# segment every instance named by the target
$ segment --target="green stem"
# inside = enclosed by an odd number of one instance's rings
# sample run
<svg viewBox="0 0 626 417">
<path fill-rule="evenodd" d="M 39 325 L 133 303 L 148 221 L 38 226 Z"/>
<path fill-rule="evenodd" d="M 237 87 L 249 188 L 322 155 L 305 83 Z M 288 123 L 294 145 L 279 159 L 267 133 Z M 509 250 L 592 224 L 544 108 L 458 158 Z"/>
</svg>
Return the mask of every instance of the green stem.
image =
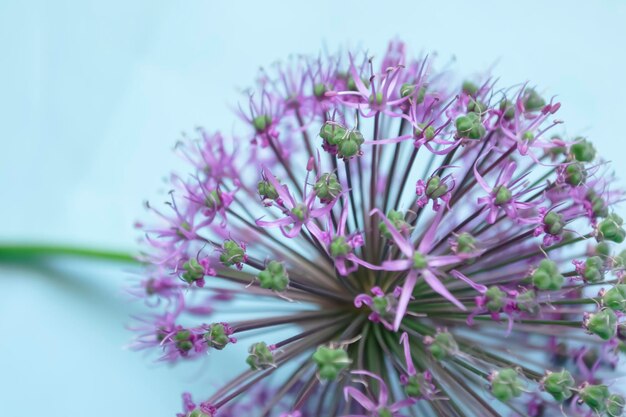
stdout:
<svg viewBox="0 0 626 417">
<path fill-rule="evenodd" d="M 40 258 L 61 257 L 75 257 L 126 263 L 140 263 L 133 255 L 123 252 L 104 250 L 58 245 L 32 244 L 0 244 L 0 262 L 13 261 L 21 262 Z"/>
</svg>

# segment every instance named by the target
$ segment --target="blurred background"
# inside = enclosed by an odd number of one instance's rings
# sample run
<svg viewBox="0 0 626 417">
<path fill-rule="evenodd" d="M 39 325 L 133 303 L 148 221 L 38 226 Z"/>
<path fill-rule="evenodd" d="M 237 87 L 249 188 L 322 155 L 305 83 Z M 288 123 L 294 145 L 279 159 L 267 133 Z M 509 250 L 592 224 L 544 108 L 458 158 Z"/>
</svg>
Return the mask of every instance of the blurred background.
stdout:
<svg viewBox="0 0 626 417">
<path fill-rule="evenodd" d="M 232 111 L 245 87 L 252 83 L 259 68 L 295 53 L 318 53 L 322 48 L 359 47 L 381 56 L 389 39 L 402 38 L 415 54 L 424 51 L 437 53 L 440 68 L 453 60 L 452 69 L 470 76 L 491 67 L 503 85 L 529 80 L 548 96 L 558 94 L 565 132 L 591 137 L 602 155 L 615 161 L 616 174 L 626 180 L 626 166 L 621 159 L 626 153 L 622 129 L 626 112 L 626 1 L 449 1 L 427 2 L 314 1 L 304 6 L 295 2 L 140 1 L 23 1 L 1 0 L 0 5 L 0 196 L 0 243 L 25 242 L 59 243 L 134 252 L 138 235 L 132 224 L 145 216 L 142 201 L 163 201 L 163 177 L 183 166 L 171 151 L 181 132 L 199 126 L 231 132 L 236 121 Z M 180 407 L 179 393 L 190 388 L 207 393 L 212 379 L 221 377 L 219 364 L 170 369 L 124 347 L 130 342 L 129 316 L 142 310 L 122 289 L 136 275 L 130 265 L 66 259 L 25 266 L 0 264 L 0 416 L 33 412 L 49 416 L 172 416 Z M 219 358 L 222 368 L 230 362 L 227 353 Z"/>
</svg>

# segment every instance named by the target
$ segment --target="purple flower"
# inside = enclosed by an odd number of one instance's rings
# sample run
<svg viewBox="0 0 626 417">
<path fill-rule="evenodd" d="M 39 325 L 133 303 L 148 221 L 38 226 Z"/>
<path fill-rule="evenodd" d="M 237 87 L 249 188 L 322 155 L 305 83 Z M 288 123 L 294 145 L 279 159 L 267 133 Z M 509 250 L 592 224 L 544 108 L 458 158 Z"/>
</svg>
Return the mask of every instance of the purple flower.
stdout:
<svg viewBox="0 0 626 417">
<path fill-rule="evenodd" d="M 135 318 L 133 348 L 152 350 L 160 361 L 224 361 L 220 351 L 245 342 L 240 360 L 225 364 L 241 371 L 229 381 L 213 370 L 212 384 L 198 383 L 205 400 L 196 404 L 186 393 L 181 417 L 265 416 L 270 417 L 340 417 L 558 415 L 615 417 L 622 414 L 624 389 L 612 381 L 619 358 L 626 349 L 626 252 L 619 247 L 626 235 L 615 205 L 625 199 L 608 168 L 588 138 L 558 136 L 560 104 L 525 83 L 507 89 L 488 76 L 458 83 L 446 74 L 437 72 L 431 58 L 410 58 L 403 43 L 394 40 L 380 60 L 358 53 L 297 57 L 263 71 L 238 112 L 242 127 L 230 136 L 198 130 L 175 148 L 188 164 L 188 174 L 171 175 L 166 206 L 148 205 L 152 218 L 138 226 L 144 233 L 142 256 L 146 269 L 128 291 L 153 311 Z"/>
</svg>

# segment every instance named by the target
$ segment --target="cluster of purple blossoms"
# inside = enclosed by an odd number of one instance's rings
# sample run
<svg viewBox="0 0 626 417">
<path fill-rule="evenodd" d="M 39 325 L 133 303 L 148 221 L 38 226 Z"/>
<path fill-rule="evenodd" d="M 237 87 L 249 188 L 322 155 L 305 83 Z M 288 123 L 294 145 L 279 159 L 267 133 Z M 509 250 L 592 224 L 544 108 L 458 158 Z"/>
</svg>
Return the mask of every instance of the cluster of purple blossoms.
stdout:
<svg viewBox="0 0 626 417">
<path fill-rule="evenodd" d="M 158 312 L 140 319 L 135 347 L 159 350 L 162 360 L 173 362 L 217 356 L 236 343 L 248 349 L 239 363 L 242 372 L 196 402 L 186 393 L 181 417 L 274 416 L 286 417 L 513 416 L 622 416 L 626 394 L 615 370 L 626 347 L 626 251 L 618 248 L 626 233 L 613 205 L 624 198 L 588 138 L 558 136 L 557 103 L 526 83 L 503 89 L 490 77 L 456 80 L 452 74 L 434 71 L 430 58 L 408 59 L 402 43 L 392 42 L 381 60 L 362 54 L 299 58 L 262 73 L 257 88 L 240 111 L 243 127 L 239 137 L 227 137 L 202 131 L 176 148 L 189 163 L 190 175 L 172 177 L 170 201 L 145 231 L 145 277 L 133 291 Z"/>
</svg>

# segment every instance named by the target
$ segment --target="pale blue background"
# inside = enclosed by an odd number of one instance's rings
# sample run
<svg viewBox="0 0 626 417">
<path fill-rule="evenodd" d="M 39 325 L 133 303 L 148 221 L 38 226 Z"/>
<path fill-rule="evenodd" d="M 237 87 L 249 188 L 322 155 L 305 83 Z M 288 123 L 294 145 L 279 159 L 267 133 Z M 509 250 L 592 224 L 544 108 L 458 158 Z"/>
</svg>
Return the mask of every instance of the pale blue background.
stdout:
<svg viewBox="0 0 626 417">
<path fill-rule="evenodd" d="M 191 130 L 197 125 L 230 131 L 235 121 L 230 109 L 238 98 L 237 91 L 250 84 L 258 68 L 294 52 L 316 53 L 324 43 L 332 50 L 341 45 L 364 46 L 380 57 L 389 38 L 400 35 L 414 51 L 437 51 L 442 64 L 455 55 L 457 70 L 470 75 L 494 64 L 504 83 L 530 80 L 551 94 L 559 94 L 568 132 L 590 135 L 603 155 L 617 159 L 616 171 L 626 179 L 624 124 L 626 119 L 626 1 L 438 1 L 426 2 L 312 1 L 305 8 L 294 1 L 213 2 L 209 1 L 1 1 L 0 13 L 0 239 L 61 242 L 133 249 L 138 234 L 130 227 L 143 213 L 141 202 L 162 188 L 162 177 L 180 164 L 170 149 L 182 130 Z M 138 307 L 128 303 L 120 288 L 130 274 L 121 267 L 76 263 L 58 265 L 59 274 L 0 268 L 0 416 L 29 413 L 50 417 L 171 416 L 179 407 L 179 393 L 187 387 L 208 388 L 211 376 L 220 375 L 219 370 L 199 372 L 195 367 L 173 371 L 122 348 L 131 336 L 124 328 L 128 315 Z"/>
</svg>

